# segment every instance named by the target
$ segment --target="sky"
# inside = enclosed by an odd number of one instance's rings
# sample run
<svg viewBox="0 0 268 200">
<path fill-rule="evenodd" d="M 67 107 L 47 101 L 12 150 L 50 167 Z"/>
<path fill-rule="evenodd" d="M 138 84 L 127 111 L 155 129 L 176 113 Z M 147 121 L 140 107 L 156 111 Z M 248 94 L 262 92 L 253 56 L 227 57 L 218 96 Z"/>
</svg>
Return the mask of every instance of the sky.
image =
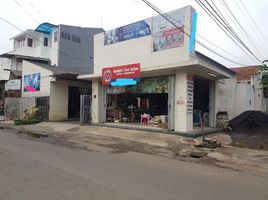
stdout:
<svg viewBox="0 0 268 200">
<path fill-rule="evenodd" d="M 56 25 L 61 24 L 71 25 L 85 27 L 101 27 L 108 30 L 157 15 L 157 13 L 139 0 L 77 0 L 73 1 L 53 0 L 0 0 L 0 16 L 23 30 L 34 29 L 38 26 L 38 23 L 49 22 Z M 198 14 L 197 23 L 197 39 L 215 51 L 239 63 L 237 64 L 227 61 L 197 44 L 195 49 L 202 53 L 223 64 L 227 67 L 236 67 L 242 65 L 249 65 L 260 64 L 252 59 L 239 48 L 226 35 L 215 23 L 200 7 L 194 0 L 149 0 L 157 7 L 166 12 L 189 5 L 192 5 L 196 10 Z M 242 39 L 258 57 L 260 61 L 268 59 L 268 26 L 266 26 L 268 17 L 268 0 L 224 0 L 230 8 L 239 22 L 248 33 L 258 50 L 256 50 L 243 34 L 238 30 L 230 17 L 228 17 L 227 12 L 220 0 L 213 1 L 217 6 L 237 32 Z M 9 39 L 21 32 L 0 19 L 0 53 L 12 51 L 12 43 Z M 265 40 L 253 24 L 243 7 L 240 1 L 242 1 L 254 20 L 263 35 Z M 221 49 L 211 45 L 210 41 L 215 44 L 221 48 Z M 17 1 L 23 8 L 23 9 L 16 3 Z M 26 12 L 30 13 L 31 17 Z"/>
</svg>

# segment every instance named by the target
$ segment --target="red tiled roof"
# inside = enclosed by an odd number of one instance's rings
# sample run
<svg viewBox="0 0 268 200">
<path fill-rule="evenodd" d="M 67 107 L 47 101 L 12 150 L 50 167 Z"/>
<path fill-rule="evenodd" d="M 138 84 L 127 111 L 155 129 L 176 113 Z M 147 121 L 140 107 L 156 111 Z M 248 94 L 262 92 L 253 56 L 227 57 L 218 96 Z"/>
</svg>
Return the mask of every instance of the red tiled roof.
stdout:
<svg viewBox="0 0 268 200">
<path fill-rule="evenodd" d="M 242 67 L 234 68 L 229 68 L 232 70 L 237 73 L 237 81 L 242 81 L 251 80 L 251 77 L 257 74 L 257 66 L 250 66 L 246 67 Z"/>
</svg>

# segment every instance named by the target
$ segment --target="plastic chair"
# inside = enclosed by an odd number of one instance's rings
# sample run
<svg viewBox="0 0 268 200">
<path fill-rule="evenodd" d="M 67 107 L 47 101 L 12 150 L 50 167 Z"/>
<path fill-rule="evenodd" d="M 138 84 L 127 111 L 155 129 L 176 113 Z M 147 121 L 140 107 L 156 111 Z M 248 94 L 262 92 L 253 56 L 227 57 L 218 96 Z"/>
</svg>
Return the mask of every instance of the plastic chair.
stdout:
<svg viewBox="0 0 268 200">
<path fill-rule="evenodd" d="M 140 124 L 145 125 L 150 125 L 150 115 L 148 114 L 143 114 L 142 116 L 141 114 Z"/>
</svg>

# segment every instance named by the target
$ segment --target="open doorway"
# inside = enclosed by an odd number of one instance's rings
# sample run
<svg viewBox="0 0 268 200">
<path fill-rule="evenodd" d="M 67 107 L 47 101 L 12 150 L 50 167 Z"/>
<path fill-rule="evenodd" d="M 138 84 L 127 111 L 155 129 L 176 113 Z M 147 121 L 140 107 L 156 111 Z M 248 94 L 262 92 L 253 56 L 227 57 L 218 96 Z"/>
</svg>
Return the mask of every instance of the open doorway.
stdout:
<svg viewBox="0 0 268 200">
<path fill-rule="evenodd" d="M 79 87 L 71 87 L 70 85 L 69 89 L 69 93 L 68 110 L 68 119 L 75 119 L 79 120 L 80 116 L 80 91 Z"/>
<path fill-rule="evenodd" d="M 210 103 L 209 98 L 210 100 L 210 81 L 208 80 L 196 77 L 194 79 L 194 103 L 193 122 L 195 127 L 200 125 L 201 120 L 200 122 L 201 117 L 202 117 L 204 124 L 206 127 L 210 126 L 209 121 L 209 116 L 210 108 L 209 110 Z"/>
</svg>

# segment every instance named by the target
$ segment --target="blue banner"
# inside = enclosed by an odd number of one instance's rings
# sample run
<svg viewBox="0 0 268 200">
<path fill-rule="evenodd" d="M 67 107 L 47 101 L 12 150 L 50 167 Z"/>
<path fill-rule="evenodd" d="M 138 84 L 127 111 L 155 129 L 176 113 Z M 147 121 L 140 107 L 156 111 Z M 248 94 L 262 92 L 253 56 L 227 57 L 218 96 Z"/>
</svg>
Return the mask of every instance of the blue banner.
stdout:
<svg viewBox="0 0 268 200">
<path fill-rule="evenodd" d="M 149 23 L 148 23 L 144 20 L 137 22 L 124 26 L 118 28 L 105 32 L 105 39 L 104 44 L 107 45 L 128 40 L 145 36 L 151 35 L 151 29 Z"/>
</svg>

